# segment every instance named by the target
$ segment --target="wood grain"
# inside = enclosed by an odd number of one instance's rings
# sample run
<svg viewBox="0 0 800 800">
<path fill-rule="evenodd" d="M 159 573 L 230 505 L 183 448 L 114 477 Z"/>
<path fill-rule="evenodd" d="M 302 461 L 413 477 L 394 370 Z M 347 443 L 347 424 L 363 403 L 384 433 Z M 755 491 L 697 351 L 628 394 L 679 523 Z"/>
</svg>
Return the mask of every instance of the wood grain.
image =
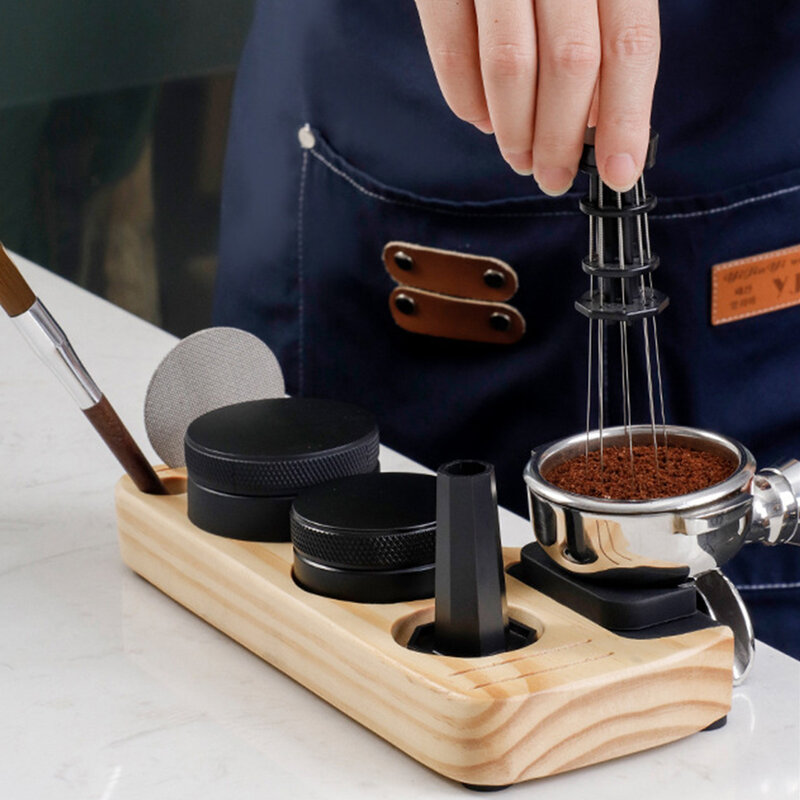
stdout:
<svg viewBox="0 0 800 800">
<path fill-rule="evenodd" d="M 503 785 L 553 774 L 653 747 L 699 731 L 729 712 L 731 702 L 733 641 L 729 628 L 717 627 L 668 638 L 644 641 L 617 637 L 509 576 L 509 615 L 537 629 L 539 641 L 523 649 L 490 657 L 466 659 L 425 655 L 402 646 L 415 626 L 433 618 L 433 600 L 381 605 L 357 604 L 320 597 L 301 590 L 291 577 L 292 552 L 290 543 L 254 543 L 225 539 L 199 530 L 186 520 L 186 495 L 144 496 L 126 476 L 118 484 L 116 497 L 122 558 L 130 567 L 174 599 L 353 718 L 433 770 L 458 781 L 480 785 Z M 183 470 L 163 471 L 168 483 L 182 480 Z M 506 564 L 519 559 L 518 549 L 506 549 Z"/>
<path fill-rule="evenodd" d="M 36 296 L 2 246 L 0 244 L 0 304 L 10 317 L 15 317 L 27 311 L 36 301 Z"/>
</svg>

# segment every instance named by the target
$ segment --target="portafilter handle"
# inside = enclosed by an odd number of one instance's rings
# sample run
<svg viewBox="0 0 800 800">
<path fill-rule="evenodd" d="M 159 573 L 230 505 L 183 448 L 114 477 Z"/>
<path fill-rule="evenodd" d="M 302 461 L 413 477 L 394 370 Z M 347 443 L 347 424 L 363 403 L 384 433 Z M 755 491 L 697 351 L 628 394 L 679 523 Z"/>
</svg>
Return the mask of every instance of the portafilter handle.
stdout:
<svg viewBox="0 0 800 800">
<path fill-rule="evenodd" d="M 748 540 L 761 542 L 767 545 L 787 544 L 800 545 L 800 528 L 798 524 L 800 503 L 800 463 L 793 458 L 778 466 L 762 469 L 754 476 L 751 489 L 752 497 L 752 520 L 748 533 Z"/>
</svg>

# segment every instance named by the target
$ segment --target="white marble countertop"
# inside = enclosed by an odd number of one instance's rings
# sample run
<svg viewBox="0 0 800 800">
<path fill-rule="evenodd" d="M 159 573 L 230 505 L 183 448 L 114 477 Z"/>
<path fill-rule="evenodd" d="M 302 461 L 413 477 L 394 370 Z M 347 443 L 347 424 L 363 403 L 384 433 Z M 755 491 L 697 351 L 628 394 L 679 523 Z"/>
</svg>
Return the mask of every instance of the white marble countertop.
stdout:
<svg viewBox="0 0 800 800">
<path fill-rule="evenodd" d="M 185 800 L 341 797 L 394 798 L 471 797 L 467 790 L 429 771 L 201 621 L 125 568 L 118 554 L 112 491 L 121 470 L 68 395 L 0 314 L 0 797 L 10 800 L 69 798 L 84 800 Z M 502 797 L 540 796 L 549 800 L 600 800 L 700 798 L 783 799 L 800 797 L 800 663 L 759 644 L 755 666 L 745 685 L 736 688 L 727 727 L 647 752 L 508 789 Z M 149 457 L 141 412 L 150 374 L 175 341 L 171 336 L 26 262 L 16 259 L 32 286 L 68 334 L 77 351 Z M 503 512 L 503 536 L 507 544 L 522 544 L 530 538 L 526 521 Z M 382 459 L 384 468 L 408 468 L 410 462 L 388 451 Z"/>
</svg>

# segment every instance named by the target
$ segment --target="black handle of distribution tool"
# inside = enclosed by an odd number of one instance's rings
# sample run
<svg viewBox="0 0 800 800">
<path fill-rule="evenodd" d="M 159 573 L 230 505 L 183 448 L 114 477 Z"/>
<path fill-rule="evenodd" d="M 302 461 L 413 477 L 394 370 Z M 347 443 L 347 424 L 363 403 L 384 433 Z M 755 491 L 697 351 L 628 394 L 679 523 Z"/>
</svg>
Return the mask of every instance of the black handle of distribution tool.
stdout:
<svg viewBox="0 0 800 800">
<path fill-rule="evenodd" d="M 478 461 L 456 461 L 444 465 L 438 469 L 437 480 L 436 575 L 435 582 L 435 649 L 439 654 L 466 657 L 485 656 L 506 650 L 508 621 L 503 563 L 498 517 L 494 470 L 493 465 Z"/>
<path fill-rule="evenodd" d="M 591 289 L 576 301 L 576 309 L 591 320 L 631 322 L 659 315 L 669 303 L 667 296 L 653 288 L 651 274 L 659 265 L 659 257 L 651 251 L 647 215 L 656 205 L 656 196 L 646 191 L 643 175 L 629 191 L 618 193 L 601 181 L 596 163 L 594 128 L 589 128 L 586 135 L 580 167 L 588 176 L 588 194 L 579 201 L 580 210 L 590 218 L 591 253 L 582 260 L 583 271 L 592 277 Z M 645 168 L 653 167 L 659 136 L 651 130 Z"/>
</svg>

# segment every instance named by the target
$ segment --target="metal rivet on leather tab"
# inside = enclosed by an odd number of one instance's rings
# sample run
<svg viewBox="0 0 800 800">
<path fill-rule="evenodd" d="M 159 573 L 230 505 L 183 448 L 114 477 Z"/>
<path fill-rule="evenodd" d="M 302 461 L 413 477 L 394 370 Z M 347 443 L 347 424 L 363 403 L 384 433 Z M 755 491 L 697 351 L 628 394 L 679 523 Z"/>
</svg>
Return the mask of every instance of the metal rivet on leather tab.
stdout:
<svg viewBox="0 0 800 800">
<path fill-rule="evenodd" d="M 496 312 L 491 315 L 489 322 L 491 327 L 495 330 L 501 332 L 507 331 L 511 328 L 512 322 L 510 317 L 508 314 Z"/>
<path fill-rule="evenodd" d="M 405 271 L 410 271 L 414 265 L 414 261 L 412 257 L 403 251 L 399 251 L 394 254 L 394 261 L 398 268 Z"/>
<path fill-rule="evenodd" d="M 402 314 L 410 315 L 414 314 L 416 310 L 416 303 L 410 296 L 403 294 L 399 294 L 395 299 L 395 306 Z"/>
<path fill-rule="evenodd" d="M 483 280 L 486 286 L 493 289 L 500 289 L 506 284 L 506 278 L 504 274 L 498 270 L 488 269 L 483 273 Z"/>
</svg>

